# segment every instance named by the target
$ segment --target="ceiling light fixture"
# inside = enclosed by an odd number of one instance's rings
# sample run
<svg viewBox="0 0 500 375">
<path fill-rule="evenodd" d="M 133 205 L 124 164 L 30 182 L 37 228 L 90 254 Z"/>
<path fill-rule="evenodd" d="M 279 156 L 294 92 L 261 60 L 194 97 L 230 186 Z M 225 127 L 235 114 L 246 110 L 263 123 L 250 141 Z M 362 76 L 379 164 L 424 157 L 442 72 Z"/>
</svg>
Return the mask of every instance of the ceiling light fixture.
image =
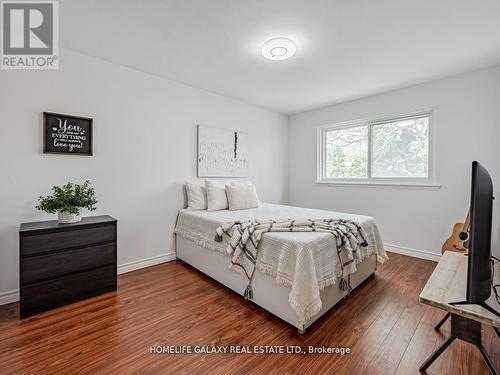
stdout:
<svg viewBox="0 0 500 375">
<path fill-rule="evenodd" d="M 293 56 L 296 51 L 296 47 L 294 43 L 291 39 L 283 37 L 279 37 L 277 38 L 272 38 L 265 42 L 262 48 L 262 55 L 266 58 L 272 60 L 282 60 L 287 59 Z"/>
</svg>

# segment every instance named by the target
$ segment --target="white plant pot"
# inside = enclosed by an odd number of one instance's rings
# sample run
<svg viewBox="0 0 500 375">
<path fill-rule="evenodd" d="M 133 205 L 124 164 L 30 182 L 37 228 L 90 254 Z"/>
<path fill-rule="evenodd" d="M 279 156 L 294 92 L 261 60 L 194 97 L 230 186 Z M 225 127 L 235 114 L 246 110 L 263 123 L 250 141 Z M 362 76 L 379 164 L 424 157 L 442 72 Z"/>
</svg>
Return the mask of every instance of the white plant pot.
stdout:
<svg viewBox="0 0 500 375">
<path fill-rule="evenodd" d="M 58 212 L 58 222 L 61 224 L 68 224 L 80 222 L 81 220 L 80 212 L 76 214 L 72 213 L 62 212 Z"/>
</svg>

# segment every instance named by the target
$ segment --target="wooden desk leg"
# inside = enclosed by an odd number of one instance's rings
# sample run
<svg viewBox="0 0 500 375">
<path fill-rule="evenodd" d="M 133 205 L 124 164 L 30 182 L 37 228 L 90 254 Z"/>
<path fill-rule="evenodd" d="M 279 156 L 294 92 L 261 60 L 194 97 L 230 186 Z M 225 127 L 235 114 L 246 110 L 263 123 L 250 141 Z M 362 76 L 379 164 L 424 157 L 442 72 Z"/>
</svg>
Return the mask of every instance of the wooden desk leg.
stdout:
<svg viewBox="0 0 500 375">
<path fill-rule="evenodd" d="M 470 319 L 453 314 L 451 314 L 451 335 L 446 341 L 442 343 L 438 349 L 427 358 L 425 362 L 420 366 L 419 371 L 425 373 L 426 369 L 438 358 L 455 339 L 459 339 L 475 345 L 480 351 L 492 375 L 498 375 L 498 373 L 494 367 L 493 363 L 482 345 L 481 338 L 481 323 Z M 444 318 L 438 325 L 440 326 L 445 320 Z"/>
</svg>

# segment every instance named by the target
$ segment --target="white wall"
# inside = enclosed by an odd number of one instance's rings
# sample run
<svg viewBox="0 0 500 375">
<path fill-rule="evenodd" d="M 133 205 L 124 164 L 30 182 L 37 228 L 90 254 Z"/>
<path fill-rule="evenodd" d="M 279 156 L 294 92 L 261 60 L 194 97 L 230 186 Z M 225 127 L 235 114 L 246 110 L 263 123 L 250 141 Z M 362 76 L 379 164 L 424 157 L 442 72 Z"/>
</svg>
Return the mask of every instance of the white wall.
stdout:
<svg viewBox="0 0 500 375">
<path fill-rule="evenodd" d="M 184 180 L 196 175 L 196 124 L 246 131 L 255 149 L 251 155 L 250 178 L 255 182 L 262 200 L 277 203 L 285 201 L 287 196 L 287 117 L 270 111 L 70 51 L 63 50 L 58 71 L 0 71 L 0 303 L 17 298 L 13 291 L 18 290 L 18 229 L 21 222 L 51 219 L 55 217 L 35 211 L 38 195 L 48 194 L 52 185 L 89 179 L 94 184 L 99 202 L 96 214 L 110 214 L 118 219 L 118 264 L 122 265 L 145 259 L 156 261 L 167 259 L 173 251 L 172 233 L 177 213 L 184 203 L 182 185 Z M 42 154 L 42 111 L 94 117 L 94 157 Z"/>
<path fill-rule="evenodd" d="M 469 204 L 470 162 L 475 159 L 484 163 L 492 174 L 498 198 L 500 190 L 500 67 L 485 70 L 324 108 L 292 116 L 287 127 L 288 118 L 270 111 L 63 49 L 59 71 L 0 71 L 0 303 L 15 300 L 18 287 L 18 229 L 21 222 L 52 219 L 34 208 L 38 195 L 47 194 L 52 185 L 89 178 L 95 186 L 99 201 L 97 214 L 111 214 L 119 220 L 119 263 L 125 270 L 135 267 L 134 262 L 146 259 L 154 262 L 169 259 L 173 250 L 172 233 L 177 211 L 183 206 L 182 182 L 196 174 L 196 124 L 246 131 L 255 147 L 249 177 L 256 182 L 262 200 L 371 215 L 377 219 L 386 244 L 437 254 L 453 223 L 462 220 Z M 435 111 L 437 178 L 443 187 L 437 190 L 394 189 L 367 187 L 337 187 L 316 185 L 316 127 L 323 124 L 409 112 L 432 107 Z M 47 155 L 42 154 L 42 111 L 48 111 L 94 117 L 94 157 Z M 500 198 L 495 203 L 494 243 L 499 254 Z"/>
<path fill-rule="evenodd" d="M 500 66 L 430 83 L 399 90 L 291 116 L 289 128 L 290 150 L 289 200 L 291 204 L 371 215 L 379 224 L 385 242 L 398 247 L 439 254 L 443 242 L 449 236 L 453 223 L 463 221 L 469 205 L 471 160 L 478 160 L 487 167 L 493 178 L 497 199 L 495 205 L 494 245 L 499 255 L 500 239 L 499 229 L 500 217 Z M 396 189 L 375 187 L 327 186 L 315 184 L 316 174 L 316 129 L 318 125 L 410 112 L 434 107 L 436 133 L 437 181 L 443 186 L 437 190 Z M 412 252 L 416 255 L 429 256 L 424 253 Z"/>
</svg>

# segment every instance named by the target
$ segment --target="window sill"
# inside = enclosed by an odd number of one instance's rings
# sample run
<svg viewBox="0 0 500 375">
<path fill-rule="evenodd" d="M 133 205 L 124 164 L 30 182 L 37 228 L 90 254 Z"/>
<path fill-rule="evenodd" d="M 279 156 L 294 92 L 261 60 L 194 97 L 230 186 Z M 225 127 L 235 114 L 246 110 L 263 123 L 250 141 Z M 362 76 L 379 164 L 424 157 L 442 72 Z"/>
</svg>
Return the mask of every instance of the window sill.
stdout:
<svg viewBox="0 0 500 375">
<path fill-rule="evenodd" d="M 317 181 L 314 183 L 319 185 L 336 186 L 340 186 L 363 187 L 381 187 L 390 188 L 413 189 L 418 189 L 437 190 L 441 188 L 441 184 L 435 183 L 425 182 L 421 183 L 417 182 L 403 182 L 363 181 Z"/>
</svg>

